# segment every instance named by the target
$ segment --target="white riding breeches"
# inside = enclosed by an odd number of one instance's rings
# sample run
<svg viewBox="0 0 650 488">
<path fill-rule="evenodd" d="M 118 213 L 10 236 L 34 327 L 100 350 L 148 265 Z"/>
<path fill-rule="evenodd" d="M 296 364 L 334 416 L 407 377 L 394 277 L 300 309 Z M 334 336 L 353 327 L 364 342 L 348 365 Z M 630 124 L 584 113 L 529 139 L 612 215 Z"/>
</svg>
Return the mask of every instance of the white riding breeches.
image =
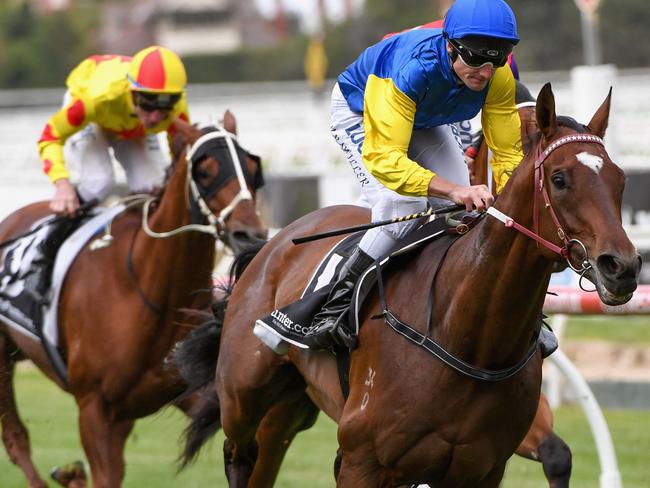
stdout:
<svg viewBox="0 0 650 488">
<path fill-rule="evenodd" d="M 131 192 L 149 192 L 163 183 L 165 168 L 169 162 L 161 148 L 157 134 L 152 134 L 142 138 L 119 140 L 103 130 L 96 124 L 90 123 L 85 128 L 71 136 L 66 142 L 64 148 L 66 161 L 78 170 L 79 180 L 76 186 L 81 197 L 85 202 L 95 197 L 102 201 L 113 191 L 115 183 L 115 176 L 110 151 L 112 147 L 114 157 L 125 170 L 127 184 Z M 69 101 L 69 93 L 65 93 L 64 104 Z"/>
<path fill-rule="evenodd" d="M 363 115 L 351 111 L 337 84 L 332 92 L 331 107 L 330 128 L 334 138 L 344 152 L 347 160 L 355 174 L 361 194 L 357 204 L 371 208 L 373 222 L 390 219 L 419 212 L 426 210 L 428 201 L 433 205 L 448 204 L 450 202 L 434 198 L 405 196 L 387 188 L 374 177 L 366 167 L 362 157 L 362 146 L 365 137 Z M 409 158 L 447 180 L 462 185 L 469 186 L 469 176 L 457 130 L 448 125 L 428 129 L 414 130 L 411 139 L 408 152 Z M 371 257 L 377 258 L 384 254 L 417 225 L 417 220 L 377 227 L 367 231 L 358 246 Z"/>
</svg>

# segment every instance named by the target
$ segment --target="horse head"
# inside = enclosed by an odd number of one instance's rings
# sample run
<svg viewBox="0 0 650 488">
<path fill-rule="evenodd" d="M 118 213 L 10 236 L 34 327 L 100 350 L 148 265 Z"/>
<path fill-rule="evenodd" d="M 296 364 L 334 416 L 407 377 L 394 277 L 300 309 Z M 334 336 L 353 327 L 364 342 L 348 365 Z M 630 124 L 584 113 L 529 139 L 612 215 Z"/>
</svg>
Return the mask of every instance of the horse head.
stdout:
<svg viewBox="0 0 650 488">
<path fill-rule="evenodd" d="M 175 141 L 175 159 L 184 158 L 187 165 L 191 212 L 194 220 L 199 219 L 201 214 L 217 227 L 218 237 L 227 245 L 237 252 L 249 242 L 266 238 L 267 232 L 258 215 L 255 204 L 256 192 L 264 183 L 260 158 L 243 149 L 237 141 L 235 118 L 229 110 L 224 113 L 223 127 L 210 126 L 199 129 L 181 120 L 177 121 L 175 125 L 178 135 Z"/>
<path fill-rule="evenodd" d="M 586 127 L 570 118 L 556 115 L 554 97 L 549 83 L 542 88 L 537 99 L 536 120 L 540 132 L 536 139 L 535 166 L 535 182 L 533 220 L 541 235 L 551 235 L 563 242 L 567 261 L 571 267 L 594 283 L 603 304 L 617 305 L 627 302 L 636 288 L 642 260 L 622 227 L 621 209 L 625 178 L 624 172 L 612 161 L 602 141 L 608 124 L 612 89 Z"/>
</svg>

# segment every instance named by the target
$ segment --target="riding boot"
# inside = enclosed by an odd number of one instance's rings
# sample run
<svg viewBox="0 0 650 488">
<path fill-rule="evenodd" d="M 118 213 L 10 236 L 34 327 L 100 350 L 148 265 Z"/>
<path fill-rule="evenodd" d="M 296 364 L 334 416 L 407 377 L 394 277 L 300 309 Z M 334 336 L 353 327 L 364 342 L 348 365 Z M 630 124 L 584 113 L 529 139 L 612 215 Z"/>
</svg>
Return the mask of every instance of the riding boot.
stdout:
<svg viewBox="0 0 650 488">
<path fill-rule="evenodd" d="M 314 318 L 311 326 L 304 337 L 304 343 L 312 349 L 326 349 L 335 346 L 344 346 L 354 350 L 357 342 L 356 335 L 350 328 L 348 322 L 348 312 L 354 288 L 359 277 L 364 271 L 374 263 L 374 259 L 357 247 L 342 268 L 337 281 L 332 288 L 329 294 L 328 299 L 322 310 Z"/>
<path fill-rule="evenodd" d="M 25 290 L 38 304 L 45 305 L 49 303 L 49 292 L 55 260 L 56 256 L 61 245 L 74 227 L 76 222 L 75 219 L 64 218 L 50 224 L 50 231 L 46 237 L 38 245 L 35 250 L 36 256 L 32 262 L 33 272 L 25 279 Z"/>
</svg>

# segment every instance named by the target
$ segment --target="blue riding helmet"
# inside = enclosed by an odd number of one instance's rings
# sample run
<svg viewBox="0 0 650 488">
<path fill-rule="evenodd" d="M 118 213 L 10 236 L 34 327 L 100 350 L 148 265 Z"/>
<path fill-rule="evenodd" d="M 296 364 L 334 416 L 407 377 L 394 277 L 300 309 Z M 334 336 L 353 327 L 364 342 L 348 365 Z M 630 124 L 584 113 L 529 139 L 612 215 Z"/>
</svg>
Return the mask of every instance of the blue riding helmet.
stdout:
<svg viewBox="0 0 650 488">
<path fill-rule="evenodd" d="M 450 39 L 460 39 L 466 36 L 479 36 L 503 39 L 509 41 L 515 46 L 519 41 L 515 16 L 511 8 L 502 0 L 456 0 L 449 9 L 444 20 L 443 33 Z"/>
</svg>

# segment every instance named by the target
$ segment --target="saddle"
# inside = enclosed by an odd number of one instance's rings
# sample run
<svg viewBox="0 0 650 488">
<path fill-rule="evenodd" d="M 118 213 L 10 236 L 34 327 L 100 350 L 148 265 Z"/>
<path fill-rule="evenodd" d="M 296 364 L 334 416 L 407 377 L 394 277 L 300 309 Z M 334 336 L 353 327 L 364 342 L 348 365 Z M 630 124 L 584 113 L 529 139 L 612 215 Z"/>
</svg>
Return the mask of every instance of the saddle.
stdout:
<svg viewBox="0 0 650 488">
<path fill-rule="evenodd" d="M 314 317 L 323 307 L 342 265 L 363 236 L 363 231 L 351 235 L 338 242 L 328 253 L 317 267 L 302 294 L 300 299 L 286 306 L 273 310 L 270 315 L 255 321 L 254 334 L 278 354 L 285 354 L 290 344 L 305 349 L 309 347 L 302 341 Z M 349 323 L 354 325 L 358 335 L 359 325 L 358 312 L 377 281 L 377 275 L 385 272 L 396 257 L 418 250 L 426 243 L 434 239 L 446 238 L 452 240 L 465 233 L 478 221 L 477 217 L 466 216 L 460 221 L 449 224 L 445 218 L 438 218 L 421 226 L 403 239 L 385 256 L 379 259 L 362 274 L 355 287 L 350 309 Z"/>
<path fill-rule="evenodd" d="M 117 205 L 109 209 L 101 208 L 85 208 L 78 218 L 61 221 L 61 217 L 50 215 L 34 223 L 26 233 L 11 240 L 0 243 L 0 316 L 6 324 L 14 330 L 42 344 L 57 373 L 65 383 L 67 377 L 65 360 L 58 346 L 58 305 L 62 284 L 69 269 L 76 257 L 89 240 L 98 235 L 109 222 L 125 209 L 125 205 Z M 41 285 L 33 280 L 41 281 L 40 272 L 48 273 L 45 279 L 47 301 L 40 300 L 32 290 Z M 53 230 L 58 234 L 52 240 L 50 235 L 53 225 L 62 227 Z M 43 249 L 46 245 L 50 248 L 44 252 L 53 254 L 44 257 Z"/>
</svg>

